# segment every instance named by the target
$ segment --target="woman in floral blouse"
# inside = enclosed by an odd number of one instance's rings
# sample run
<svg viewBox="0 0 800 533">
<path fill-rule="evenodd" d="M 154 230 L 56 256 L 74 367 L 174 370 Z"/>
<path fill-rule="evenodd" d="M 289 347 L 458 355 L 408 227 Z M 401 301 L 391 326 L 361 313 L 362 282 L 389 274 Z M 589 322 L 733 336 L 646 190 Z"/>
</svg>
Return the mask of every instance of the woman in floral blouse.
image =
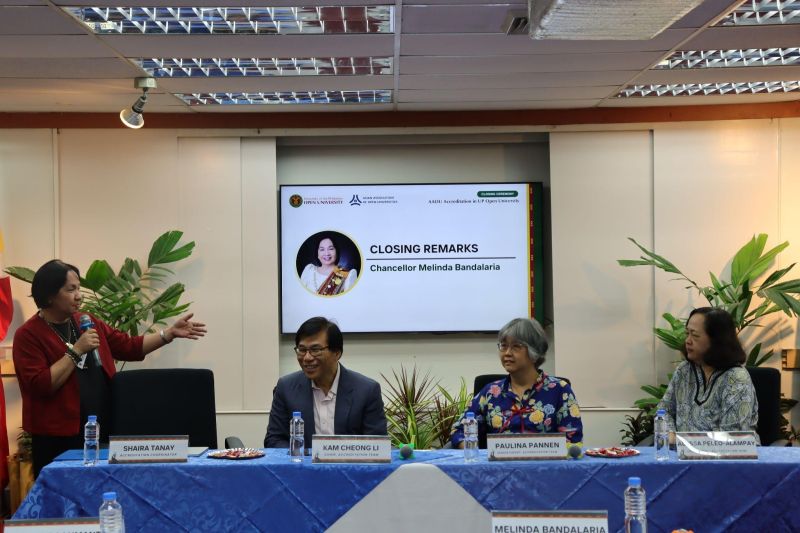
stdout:
<svg viewBox="0 0 800 533">
<path fill-rule="evenodd" d="M 722 309 L 704 307 L 693 310 L 687 322 L 684 356 L 686 360 L 676 368 L 665 394 L 658 407 L 666 410 L 668 426 L 671 432 L 704 431 L 756 431 L 758 408 L 755 391 L 748 372 L 742 365 L 747 358 L 737 338 L 735 325 L 731 316 Z"/>
<path fill-rule="evenodd" d="M 502 328 L 498 335 L 499 360 L 508 374 L 506 378 L 488 384 L 475 396 L 467 410 L 454 426 L 451 440 L 454 447 L 462 447 L 464 438 L 462 425 L 466 412 L 473 412 L 476 418 L 488 433 L 547 433 L 564 432 L 569 443 L 580 444 L 582 440 L 582 425 L 579 406 L 568 382 L 549 376 L 538 368 L 544 363 L 548 344 L 543 329 L 536 320 L 519 318 L 511 321 Z"/>
</svg>

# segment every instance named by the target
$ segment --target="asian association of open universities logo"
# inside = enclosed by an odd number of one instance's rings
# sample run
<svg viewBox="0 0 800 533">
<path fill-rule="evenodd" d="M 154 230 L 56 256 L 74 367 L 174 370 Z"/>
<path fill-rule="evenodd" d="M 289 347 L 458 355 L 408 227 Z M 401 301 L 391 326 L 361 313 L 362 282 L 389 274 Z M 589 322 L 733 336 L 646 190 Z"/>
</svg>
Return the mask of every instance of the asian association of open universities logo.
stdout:
<svg viewBox="0 0 800 533">
<path fill-rule="evenodd" d="M 289 203 L 292 207 L 296 208 L 300 207 L 303 203 L 303 197 L 297 194 L 293 194 L 295 195 L 291 195 L 289 199 Z"/>
</svg>

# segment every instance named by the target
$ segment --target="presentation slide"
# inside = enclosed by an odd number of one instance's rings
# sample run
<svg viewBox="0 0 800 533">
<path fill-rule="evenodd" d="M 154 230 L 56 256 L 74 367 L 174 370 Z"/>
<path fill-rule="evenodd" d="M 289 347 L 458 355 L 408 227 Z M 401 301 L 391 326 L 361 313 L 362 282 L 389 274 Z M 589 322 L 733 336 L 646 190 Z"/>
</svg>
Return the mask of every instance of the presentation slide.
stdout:
<svg viewBox="0 0 800 533">
<path fill-rule="evenodd" d="M 281 257 L 281 313 L 283 333 L 294 333 L 301 323 L 312 316 L 325 316 L 335 321 L 344 332 L 426 332 L 495 331 L 512 318 L 533 315 L 533 270 L 531 212 L 533 183 L 483 184 L 284 186 L 280 188 Z"/>
</svg>

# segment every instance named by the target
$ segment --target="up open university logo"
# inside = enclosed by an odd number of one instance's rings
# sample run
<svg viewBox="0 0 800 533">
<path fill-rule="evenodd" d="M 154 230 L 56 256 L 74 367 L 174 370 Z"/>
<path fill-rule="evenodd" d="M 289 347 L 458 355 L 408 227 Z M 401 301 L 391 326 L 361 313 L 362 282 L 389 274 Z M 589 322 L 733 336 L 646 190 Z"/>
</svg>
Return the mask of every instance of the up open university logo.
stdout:
<svg viewBox="0 0 800 533">
<path fill-rule="evenodd" d="M 353 206 L 357 205 L 359 206 L 363 204 L 359 198 L 358 194 L 354 194 L 349 202 L 350 205 Z"/>
<path fill-rule="evenodd" d="M 289 199 L 289 203 L 292 207 L 296 208 L 300 207 L 303 203 L 303 197 L 297 194 L 292 194 Z"/>
</svg>

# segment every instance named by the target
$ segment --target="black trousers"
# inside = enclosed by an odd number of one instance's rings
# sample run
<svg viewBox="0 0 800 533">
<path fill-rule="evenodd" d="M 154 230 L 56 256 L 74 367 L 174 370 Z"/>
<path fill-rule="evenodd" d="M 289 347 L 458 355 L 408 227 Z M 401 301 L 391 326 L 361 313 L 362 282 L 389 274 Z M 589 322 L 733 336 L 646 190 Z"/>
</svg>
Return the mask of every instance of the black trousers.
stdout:
<svg viewBox="0 0 800 533">
<path fill-rule="evenodd" d="M 43 467 L 50 463 L 60 454 L 70 449 L 79 449 L 83 447 L 83 438 L 79 435 L 68 437 L 58 436 L 32 435 L 32 452 L 33 470 L 34 478 L 38 477 L 39 473 Z"/>
</svg>

